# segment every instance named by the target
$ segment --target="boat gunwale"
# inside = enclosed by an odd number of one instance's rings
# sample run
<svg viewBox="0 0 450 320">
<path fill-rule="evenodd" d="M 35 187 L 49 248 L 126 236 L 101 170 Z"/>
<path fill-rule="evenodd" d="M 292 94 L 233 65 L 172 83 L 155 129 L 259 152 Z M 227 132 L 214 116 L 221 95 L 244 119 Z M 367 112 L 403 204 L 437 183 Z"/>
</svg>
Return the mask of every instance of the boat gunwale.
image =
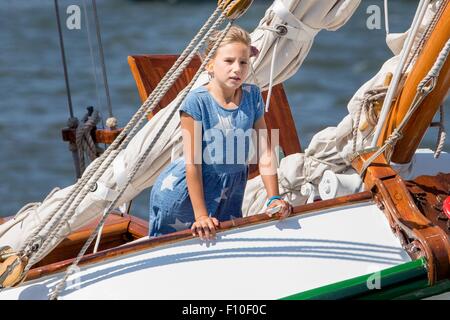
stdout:
<svg viewBox="0 0 450 320">
<path fill-rule="evenodd" d="M 82 257 L 78 265 L 83 266 L 101 262 L 122 256 L 183 241 L 193 239 L 190 229 L 188 229 L 161 236 L 132 243 L 86 255 Z M 328 200 L 324 200 L 294 207 L 293 212 L 290 217 L 310 214 L 316 211 L 320 211 L 348 206 L 365 202 L 373 201 L 372 193 L 368 191 L 358 193 Z M 264 213 L 235 219 L 229 221 L 221 222 L 217 233 L 219 234 L 228 231 L 274 221 L 280 219 L 280 214 L 276 214 L 271 217 Z M 74 262 L 75 258 L 71 258 L 66 260 L 31 269 L 27 275 L 25 282 L 33 280 L 57 273 L 62 271 L 68 267 Z"/>
</svg>

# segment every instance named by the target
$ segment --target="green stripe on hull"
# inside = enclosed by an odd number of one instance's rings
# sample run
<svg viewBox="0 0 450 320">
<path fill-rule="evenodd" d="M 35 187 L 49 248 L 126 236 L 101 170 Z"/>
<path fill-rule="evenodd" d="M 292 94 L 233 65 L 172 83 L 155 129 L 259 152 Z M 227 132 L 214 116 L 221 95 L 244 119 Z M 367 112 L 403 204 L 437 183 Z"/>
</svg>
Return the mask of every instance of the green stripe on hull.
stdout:
<svg viewBox="0 0 450 320">
<path fill-rule="evenodd" d="M 328 285 L 292 295 L 282 298 L 282 300 L 303 300 L 318 299 L 322 300 L 335 299 L 355 298 L 382 299 L 390 299 L 424 287 L 428 285 L 426 265 L 425 257 L 417 260 L 405 263 L 397 266 L 382 270 L 377 273 L 372 273 Z M 403 290 L 395 289 L 399 286 L 404 288 Z M 408 283 L 401 283 L 406 281 Z"/>
</svg>

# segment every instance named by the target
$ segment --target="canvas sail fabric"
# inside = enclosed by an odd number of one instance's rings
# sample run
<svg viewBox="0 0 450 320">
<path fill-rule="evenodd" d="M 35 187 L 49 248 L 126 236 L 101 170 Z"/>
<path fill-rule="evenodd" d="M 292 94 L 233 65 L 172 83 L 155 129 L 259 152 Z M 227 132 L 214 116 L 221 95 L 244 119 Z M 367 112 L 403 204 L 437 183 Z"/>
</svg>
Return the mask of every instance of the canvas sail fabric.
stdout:
<svg viewBox="0 0 450 320">
<path fill-rule="evenodd" d="M 260 53 L 254 63 L 255 77 L 250 77 L 250 80 L 260 86 L 263 91 L 268 88 L 272 57 L 275 49 L 276 42 L 278 42 L 277 51 L 279 58 L 275 60 L 273 75 L 273 81 L 274 85 L 285 81 L 296 73 L 311 49 L 314 39 L 318 32 L 324 29 L 334 31 L 344 25 L 353 14 L 359 5 L 361 0 L 335 0 L 331 1 L 303 0 L 276 0 L 267 10 L 264 17 L 251 35 L 253 45 L 259 49 Z M 277 33 L 269 29 L 275 29 L 280 25 L 284 25 L 287 29 L 286 36 L 279 37 Z"/>
<path fill-rule="evenodd" d="M 385 62 L 377 74 L 362 86 L 358 90 L 351 99 L 347 106 L 349 114 L 335 127 L 329 127 L 315 134 L 304 153 L 298 153 L 287 156 L 281 160 L 278 170 L 278 176 L 280 193 L 285 195 L 293 205 L 300 205 L 305 203 L 309 196 L 301 194 L 301 187 L 309 182 L 317 188 L 323 174 L 327 170 L 331 170 L 336 173 L 349 172 L 355 172 L 350 168 L 350 159 L 353 154 L 353 126 L 356 120 L 356 114 L 363 101 L 365 93 L 369 90 L 382 87 L 388 72 L 394 73 L 404 46 L 407 33 L 397 34 L 392 34 L 386 38 L 388 46 L 393 52 L 394 56 Z M 243 215 L 247 216 L 264 210 L 265 202 L 267 195 L 261 177 L 258 176 L 248 181 L 243 206 Z M 440 0 L 430 4 L 415 38 L 411 52 L 413 52 L 437 10 Z M 363 132 L 358 131 L 357 140 L 357 150 L 363 149 L 370 146 L 372 140 L 374 128 L 369 125 Z M 365 116 L 362 112 L 361 121 L 365 121 Z"/>
<path fill-rule="evenodd" d="M 308 52 L 316 34 L 322 29 L 335 30 L 346 22 L 359 4 L 361 0 L 311 0 L 281 1 L 277 0 L 267 11 L 258 28 L 250 36 L 261 53 L 254 62 L 255 77 L 250 76 L 247 82 L 257 84 L 263 88 L 267 88 L 270 81 L 268 71 L 273 45 L 276 38 L 273 31 L 262 29 L 262 26 L 273 26 L 279 23 L 285 23 L 290 29 L 292 34 L 295 30 L 295 21 L 300 22 L 302 27 L 298 31 L 296 40 L 281 38 L 278 44 L 278 50 L 283 53 L 283 59 L 279 59 L 273 71 L 274 77 L 274 85 L 286 80 L 297 71 Z M 58 236 L 53 239 L 48 249 L 36 258 L 41 259 L 72 231 L 90 222 L 101 215 L 116 193 L 127 174 L 131 169 L 161 128 L 162 124 L 169 114 L 176 106 L 176 99 L 171 104 L 157 113 L 139 132 L 108 168 L 99 181 L 97 191 L 89 193 L 76 210 L 75 214 L 62 229 Z M 117 204 L 126 203 L 135 197 L 143 190 L 151 186 L 161 172 L 182 149 L 180 121 L 177 111 L 160 139 Z M 17 250 L 41 222 L 48 217 L 74 186 L 69 186 L 47 197 L 39 206 L 30 208 L 0 226 L 0 246 L 8 245 Z M 208 82 L 208 78 L 205 72 L 197 81 L 193 89 Z M 301 175 L 300 171 L 295 170 L 291 172 L 285 170 L 283 177 Z M 289 178 L 296 184 L 309 178 L 301 176 L 300 178 Z M 43 230 L 40 234 L 44 237 L 50 230 Z M 255 197 L 250 187 L 248 197 Z M 287 21 L 293 17 L 297 19 L 291 24 Z M 280 18 L 277 14 L 284 14 L 284 18 Z M 289 19 L 289 12 L 293 14 Z M 258 203 L 265 200 L 258 199 Z M 284 7 L 288 10 L 283 13 Z M 283 164 L 289 160 L 283 160 Z M 325 151 L 329 149 L 322 147 Z"/>
</svg>

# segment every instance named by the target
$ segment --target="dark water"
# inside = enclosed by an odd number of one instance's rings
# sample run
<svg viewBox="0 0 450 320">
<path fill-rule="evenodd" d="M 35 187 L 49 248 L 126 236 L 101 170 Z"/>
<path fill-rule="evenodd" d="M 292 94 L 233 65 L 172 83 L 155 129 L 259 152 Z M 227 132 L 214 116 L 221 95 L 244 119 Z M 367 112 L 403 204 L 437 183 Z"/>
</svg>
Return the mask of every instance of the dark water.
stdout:
<svg viewBox="0 0 450 320">
<path fill-rule="evenodd" d="M 61 138 L 61 128 L 65 126 L 68 116 L 68 112 L 53 4 L 52 0 L 2 0 L 0 8 L 0 151 L 0 216 L 15 214 L 26 202 L 41 201 L 54 186 L 66 187 L 74 182 L 73 164 L 67 145 Z M 382 8 L 382 1 L 363 0 L 361 5 L 348 24 L 336 32 L 320 32 L 309 56 L 298 73 L 285 84 L 302 145 L 306 147 L 314 133 L 328 126 L 336 125 L 346 113 L 346 104 L 356 90 L 375 73 L 381 65 L 390 55 L 384 44 L 384 30 L 368 30 L 366 26 L 366 8 L 374 3 Z M 213 10 L 216 1 L 154 1 L 98 0 L 97 5 L 99 13 L 114 115 L 120 120 L 120 125 L 124 125 L 140 105 L 140 100 L 127 63 L 127 55 L 147 53 L 179 53 Z M 81 30 L 64 31 L 73 102 L 76 116 L 81 117 L 87 105 L 99 107 L 106 119 L 106 100 L 102 85 L 96 86 L 94 75 L 100 79 L 99 70 L 94 74 L 87 39 L 86 22 L 82 13 Z M 391 1 L 391 31 L 403 31 L 408 27 L 415 10 L 416 1 Z M 238 22 L 242 26 L 252 31 L 271 2 L 256 0 L 251 10 Z M 134 204 L 133 213 L 146 218 L 146 192 Z M 81 0 L 60 0 L 61 16 L 66 19 L 65 10 L 72 3 L 83 8 Z M 434 147 L 435 130 L 423 140 L 423 146 Z M 98 54 L 95 54 L 95 64 L 99 66 Z M 448 114 L 446 118 L 447 128 L 450 120 Z M 91 19 L 90 26 L 93 32 L 93 23 Z M 450 146 L 447 141 L 446 151 Z"/>
</svg>

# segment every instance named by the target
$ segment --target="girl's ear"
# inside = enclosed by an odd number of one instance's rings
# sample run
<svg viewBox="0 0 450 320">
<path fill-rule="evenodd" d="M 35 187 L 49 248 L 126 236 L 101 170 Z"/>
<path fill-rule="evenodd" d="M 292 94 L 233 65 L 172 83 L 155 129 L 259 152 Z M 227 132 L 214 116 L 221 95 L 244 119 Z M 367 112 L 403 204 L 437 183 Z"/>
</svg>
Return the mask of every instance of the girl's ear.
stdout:
<svg viewBox="0 0 450 320">
<path fill-rule="evenodd" d="M 207 72 L 211 74 L 213 71 L 214 60 L 212 59 L 207 63 L 206 67 L 205 67 Z"/>
</svg>

